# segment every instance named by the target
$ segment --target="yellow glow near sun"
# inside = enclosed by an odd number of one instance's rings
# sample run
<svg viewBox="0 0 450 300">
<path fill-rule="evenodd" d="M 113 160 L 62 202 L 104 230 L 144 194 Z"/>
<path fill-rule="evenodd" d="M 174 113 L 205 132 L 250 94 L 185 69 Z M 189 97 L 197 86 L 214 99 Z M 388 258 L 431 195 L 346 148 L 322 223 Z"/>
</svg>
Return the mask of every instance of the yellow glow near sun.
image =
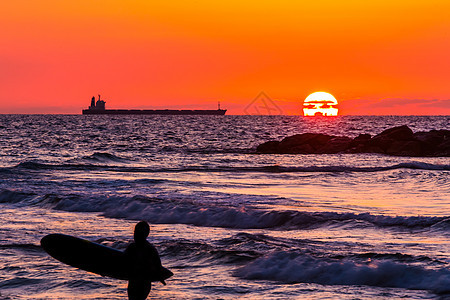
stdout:
<svg viewBox="0 0 450 300">
<path fill-rule="evenodd" d="M 304 101 L 303 106 L 303 110 L 304 116 L 338 116 L 338 108 L 334 107 L 339 103 L 330 93 L 324 92 L 316 92 L 309 95 Z"/>
</svg>

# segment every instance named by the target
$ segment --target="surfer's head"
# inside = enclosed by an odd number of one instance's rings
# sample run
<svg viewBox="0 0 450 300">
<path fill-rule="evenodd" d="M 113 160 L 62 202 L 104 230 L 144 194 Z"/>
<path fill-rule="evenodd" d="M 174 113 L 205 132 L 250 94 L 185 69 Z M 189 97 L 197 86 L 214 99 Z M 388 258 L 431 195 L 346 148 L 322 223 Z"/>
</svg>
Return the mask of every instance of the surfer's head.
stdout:
<svg viewBox="0 0 450 300">
<path fill-rule="evenodd" d="M 147 222 L 145 221 L 140 221 L 135 227 L 134 234 L 134 238 L 135 242 L 141 242 L 145 241 L 149 234 L 150 230 L 150 228 Z"/>
</svg>

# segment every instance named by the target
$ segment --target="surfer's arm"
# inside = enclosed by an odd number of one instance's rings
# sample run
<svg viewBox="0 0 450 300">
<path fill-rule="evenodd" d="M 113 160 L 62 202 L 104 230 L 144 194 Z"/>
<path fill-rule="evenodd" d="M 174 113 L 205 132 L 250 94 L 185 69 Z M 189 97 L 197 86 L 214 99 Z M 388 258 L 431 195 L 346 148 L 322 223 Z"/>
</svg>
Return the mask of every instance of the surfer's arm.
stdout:
<svg viewBox="0 0 450 300">
<path fill-rule="evenodd" d="M 162 265 L 160 257 L 158 252 L 156 248 L 155 248 L 152 244 L 150 249 L 151 255 L 152 265 L 155 266 L 155 270 L 159 273 L 158 275 L 161 279 L 162 277 Z M 163 278 L 162 280 L 159 281 L 164 285 L 166 285 L 166 284 Z"/>
<path fill-rule="evenodd" d="M 158 253 L 156 249 L 155 250 L 155 255 L 154 262 L 157 267 L 157 269 L 159 273 L 159 277 L 162 278 L 162 266 L 160 258 Z M 166 284 L 163 278 L 162 280 L 159 281 L 164 285 L 166 285 Z"/>
</svg>

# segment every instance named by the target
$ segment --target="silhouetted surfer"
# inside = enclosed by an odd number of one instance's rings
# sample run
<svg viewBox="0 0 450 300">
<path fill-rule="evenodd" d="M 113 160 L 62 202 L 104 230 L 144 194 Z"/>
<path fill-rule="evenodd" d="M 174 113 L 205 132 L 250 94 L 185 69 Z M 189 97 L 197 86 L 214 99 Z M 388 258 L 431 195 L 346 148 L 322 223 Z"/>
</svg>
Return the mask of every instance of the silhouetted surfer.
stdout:
<svg viewBox="0 0 450 300">
<path fill-rule="evenodd" d="M 142 300 L 146 299 L 151 289 L 151 277 L 157 277 L 161 276 L 161 261 L 158 253 L 155 247 L 146 240 L 150 232 L 150 228 L 147 222 L 141 221 L 135 226 L 134 235 L 134 242 L 129 245 L 125 251 L 130 269 L 130 279 L 128 285 L 128 296 L 130 300 Z M 165 284 L 164 280 L 160 281 Z"/>
</svg>

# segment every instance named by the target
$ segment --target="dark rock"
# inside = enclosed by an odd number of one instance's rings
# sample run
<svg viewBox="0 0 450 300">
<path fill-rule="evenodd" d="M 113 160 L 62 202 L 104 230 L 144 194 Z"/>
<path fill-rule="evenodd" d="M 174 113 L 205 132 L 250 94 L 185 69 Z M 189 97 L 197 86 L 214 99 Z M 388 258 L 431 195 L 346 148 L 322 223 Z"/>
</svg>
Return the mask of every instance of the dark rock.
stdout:
<svg viewBox="0 0 450 300">
<path fill-rule="evenodd" d="M 425 144 L 437 146 L 439 144 L 443 142 L 444 138 L 445 135 L 441 132 L 436 130 L 432 130 L 429 132 L 418 132 L 413 135 L 416 140 Z"/>
<path fill-rule="evenodd" d="M 315 153 L 315 149 L 309 144 L 304 144 L 289 148 L 288 152 L 285 153 L 296 154 L 308 154 Z"/>
<path fill-rule="evenodd" d="M 275 153 L 298 154 L 321 154 L 344 153 L 376 153 L 399 156 L 450 156 L 450 130 L 432 130 L 429 132 L 418 132 L 414 134 L 410 128 L 405 125 L 388 129 L 377 135 L 372 138 L 369 134 L 361 134 L 355 138 L 333 136 L 322 134 L 310 133 L 298 134 L 284 138 L 281 142 L 275 141 L 270 141 L 262 144 L 257 147 L 257 153 Z"/>
<path fill-rule="evenodd" d="M 429 132 L 418 132 L 414 134 L 414 138 L 422 144 L 422 151 L 424 155 L 431 156 L 449 156 L 447 155 L 441 155 L 449 152 L 449 145 L 445 143 L 450 140 L 450 130 L 432 130 Z"/>
<path fill-rule="evenodd" d="M 332 136 L 322 134 L 308 133 L 303 134 L 299 134 L 292 136 L 284 138 L 277 147 L 277 153 L 303 153 L 301 154 L 310 153 L 315 153 L 316 149 L 320 148 L 330 140 Z"/>
<path fill-rule="evenodd" d="M 360 134 L 355 138 L 352 140 L 357 141 L 365 141 L 370 140 L 371 136 L 370 134 Z"/>
<path fill-rule="evenodd" d="M 278 145 L 281 143 L 278 141 L 269 141 L 259 145 L 257 148 L 257 152 L 262 153 L 277 153 Z"/>
<path fill-rule="evenodd" d="M 401 156 L 421 156 L 422 154 L 422 147 L 420 142 L 416 141 L 408 141 L 400 140 L 398 141 L 393 141 L 389 146 L 386 151 L 386 154 L 390 155 Z"/>
<path fill-rule="evenodd" d="M 434 154 L 434 156 L 440 156 L 449 157 L 450 155 L 450 137 L 446 139 L 445 140 L 445 141 L 439 145 L 438 145 L 437 149 Z"/>
<path fill-rule="evenodd" d="M 375 136 L 366 143 L 367 146 L 381 148 L 385 154 L 394 142 L 395 141 L 409 141 L 414 139 L 414 135 L 411 129 L 408 126 L 404 125 L 402 126 L 394 127 L 383 131 L 383 132 Z M 391 155 L 400 155 L 398 154 L 392 153 Z"/>
<path fill-rule="evenodd" d="M 331 154 L 343 152 L 348 149 L 349 149 L 350 145 L 353 140 L 351 138 L 347 137 L 335 137 L 331 139 L 327 142 L 327 143 L 316 151 L 316 153 L 325 154 Z"/>
<path fill-rule="evenodd" d="M 367 145 L 362 147 L 362 151 L 358 152 L 359 153 L 372 153 L 385 154 L 385 150 L 377 146 L 376 146 Z"/>
<path fill-rule="evenodd" d="M 418 132 L 414 134 L 414 136 L 415 140 L 421 143 L 423 150 L 422 152 L 425 154 L 434 153 L 437 149 L 440 144 L 444 141 L 444 136 L 437 131 L 433 130 L 429 132 Z"/>
<path fill-rule="evenodd" d="M 322 134 L 308 133 L 304 133 L 306 134 L 299 134 L 292 136 L 284 138 L 279 145 L 280 149 L 284 149 L 287 150 L 291 148 L 297 147 L 301 145 L 308 144 L 313 148 L 316 149 L 322 146 L 328 142 L 328 141 L 333 137 L 328 135 Z"/>
<path fill-rule="evenodd" d="M 350 145 L 350 148 L 343 152 L 348 153 L 376 153 L 385 154 L 385 150 L 375 145 L 370 145 L 366 143 L 361 143 L 355 146 Z"/>
<path fill-rule="evenodd" d="M 378 148 L 382 149 L 382 153 L 385 153 L 394 140 L 386 137 L 384 136 L 380 136 L 382 137 L 375 137 L 364 143 L 365 146 L 373 148 Z"/>
<path fill-rule="evenodd" d="M 350 142 L 350 147 L 353 148 L 358 146 L 359 145 L 364 144 L 369 140 L 371 139 L 371 135 L 369 134 L 361 134 L 359 135 L 353 139 L 351 143 Z"/>
<path fill-rule="evenodd" d="M 412 140 L 414 135 L 412 130 L 407 126 L 406 125 L 402 125 L 402 126 L 395 127 L 385 130 L 381 133 L 375 136 L 373 139 L 384 138 L 384 139 L 399 140 Z"/>
</svg>

